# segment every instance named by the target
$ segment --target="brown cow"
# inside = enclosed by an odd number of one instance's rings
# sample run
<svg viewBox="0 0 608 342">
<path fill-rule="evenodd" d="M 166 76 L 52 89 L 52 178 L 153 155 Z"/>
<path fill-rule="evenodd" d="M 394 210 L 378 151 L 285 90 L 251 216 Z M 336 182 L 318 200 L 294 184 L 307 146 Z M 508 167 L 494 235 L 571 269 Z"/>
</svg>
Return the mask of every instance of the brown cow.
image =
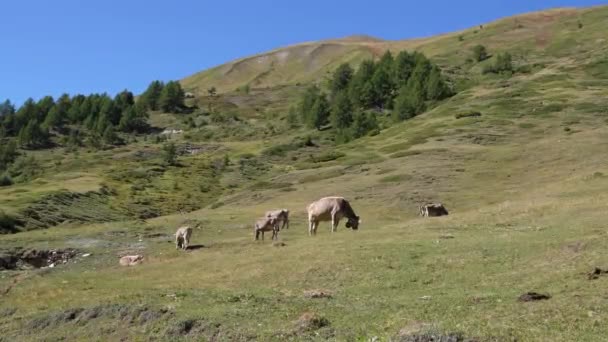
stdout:
<svg viewBox="0 0 608 342">
<path fill-rule="evenodd" d="M 261 232 L 262 240 L 264 240 L 264 232 L 269 231 L 273 231 L 272 240 L 278 239 L 278 235 L 279 229 L 277 218 L 273 217 L 264 217 L 257 220 L 254 225 L 254 232 L 255 240 L 258 240 Z"/>
<path fill-rule="evenodd" d="M 332 232 L 335 232 L 341 218 L 346 217 L 348 220 L 346 224 L 346 228 L 352 228 L 353 230 L 357 230 L 361 219 L 355 213 L 348 201 L 342 197 L 324 197 L 312 203 L 307 207 L 309 222 L 309 235 L 316 235 L 316 232 L 319 222 L 324 221 L 332 221 Z"/>
<path fill-rule="evenodd" d="M 281 229 L 289 228 L 289 210 L 285 209 L 276 209 L 278 210 L 267 211 L 265 216 L 268 217 L 275 217 L 277 220 L 277 224 L 281 224 Z"/>
<path fill-rule="evenodd" d="M 419 206 L 420 215 L 424 217 L 431 217 L 444 216 L 449 214 L 447 210 L 443 204 L 439 203 L 429 203 Z"/>
</svg>

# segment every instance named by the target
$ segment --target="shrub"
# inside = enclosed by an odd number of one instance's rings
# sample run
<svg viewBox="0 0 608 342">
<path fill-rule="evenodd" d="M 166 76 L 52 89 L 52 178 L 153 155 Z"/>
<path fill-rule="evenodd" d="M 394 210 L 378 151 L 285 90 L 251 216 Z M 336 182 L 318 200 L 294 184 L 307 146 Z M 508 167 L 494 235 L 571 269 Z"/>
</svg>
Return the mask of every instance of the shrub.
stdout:
<svg viewBox="0 0 608 342">
<path fill-rule="evenodd" d="M 11 177 L 7 174 L 4 174 L 0 176 L 0 187 L 4 187 L 13 185 L 13 182 Z"/>
<path fill-rule="evenodd" d="M 163 147 L 163 162 L 168 165 L 176 165 L 177 159 L 177 151 L 176 147 L 174 143 L 168 143 L 170 144 L 165 144 Z"/>
<path fill-rule="evenodd" d="M 490 57 L 489 56 L 485 46 L 481 45 L 476 45 L 473 49 L 473 59 L 478 62 L 480 62 L 485 60 Z"/>
<path fill-rule="evenodd" d="M 19 224 L 18 220 L 11 216 L 5 213 L 4 211 L 0 210 L 0 234 L 12 233 L 16 233 L 18 231 L 17 226 Z"/>
</svg>

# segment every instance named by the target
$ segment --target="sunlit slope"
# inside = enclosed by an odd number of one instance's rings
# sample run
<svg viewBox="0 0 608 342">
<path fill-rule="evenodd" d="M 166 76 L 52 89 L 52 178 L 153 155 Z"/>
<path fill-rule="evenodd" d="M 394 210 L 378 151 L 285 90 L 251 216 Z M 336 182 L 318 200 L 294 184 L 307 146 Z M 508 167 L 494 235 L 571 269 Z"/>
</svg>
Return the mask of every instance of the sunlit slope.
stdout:
<svg viewBox="0 0 608 342">
<path fill-rule="evenodd" d="M 314 42 L 303 43 L 244 58 L 195 74 L 183 80 L 184 87 L 196 93 L 204 94 L 208 88 L 214 86 L 223 92 L 228 92 L 247 85 L 252 88 L 270 87 L 319 80 L 340 63 L 348 62 L 356 64 L 365 58 L 377 58 L 388 49 L 392 51 L 406 50 L 420 50 L 444 66 L 460 66 L 470 54 L 470 50 L 474 45 L 483 44 L 492 52 L 511 51 L 516 57 L 538 61 L 550 58 L 579 55 L 585 59 L 591 50 L 597 51 L 600 45 L 606 46 L 604 34 L 608 29 L 608 6 L 583 9 L 558 9 L 521 15 L 503 19 L 459 32 L 450 33 L 434 37 L 399 41 L 384 41 L 365 36 Z"/>
</svg>

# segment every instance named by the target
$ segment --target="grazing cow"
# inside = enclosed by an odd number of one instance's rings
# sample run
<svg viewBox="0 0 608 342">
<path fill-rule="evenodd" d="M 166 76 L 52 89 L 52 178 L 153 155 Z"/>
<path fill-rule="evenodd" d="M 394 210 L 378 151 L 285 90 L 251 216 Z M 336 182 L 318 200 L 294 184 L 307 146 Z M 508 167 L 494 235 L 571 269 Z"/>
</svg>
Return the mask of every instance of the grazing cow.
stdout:
<svg viewBox="0 0 608 342">
<path fill-rule="evenodd" d="M 352 228 L 353 230 L 357 230 L 361 219 L 356 215 L 348 201 L 342 197 L 324 197 L 310 204 L 307 208 L 309 223 L 309 235 L 316 235 L 316 232 L 319 222 L 324 221 L 332 221 L 332 232 L 335 232 L 341 218 L 346 217 L 348 220 L 346 224 L 346 228 Z"/>
<path fill-rule="evenodd" d="M 192 234 L 193 229 L 189 226 L 183 226 L 179 228 L 178 228 L 175 234 L 176 248 L 177 249 L 183 248 L 181 249 L 186 250 L 187 250 L 189 245 Z M 200 226 L 198 225 L 195 227 L 197 228 Z"/>
<path fill-rule="evenodd" d="M 424 217 L 431 217 L 444 216 L 449 214 L 447 210 L 443 204 L 439 203 L 430 203 L 419 206 L 420 215 Z"/>
<path fill-rule="evenodd" d="M 278 234 L 279 230 L 278 221 L 276 217 L 264 217 L 257 220 L 254 225 L 254 232 L 255 240 L 258 240 L 261 232 L 262 240 L 264 240 L 264 232 L 269 231 L 273 231 L 272 240 L 278 239 Z"/>
<path fill-rule="evenodd" d="M 277 220 L 277 224 L 281 224 L 281 228 L 279 229 L 288 229 L 289 227 L 289 210 L 285 209 L 281 209 L 277 210 L 267 211 L 265 216 L 268 217 L 275 217 Z"/>
</svg>

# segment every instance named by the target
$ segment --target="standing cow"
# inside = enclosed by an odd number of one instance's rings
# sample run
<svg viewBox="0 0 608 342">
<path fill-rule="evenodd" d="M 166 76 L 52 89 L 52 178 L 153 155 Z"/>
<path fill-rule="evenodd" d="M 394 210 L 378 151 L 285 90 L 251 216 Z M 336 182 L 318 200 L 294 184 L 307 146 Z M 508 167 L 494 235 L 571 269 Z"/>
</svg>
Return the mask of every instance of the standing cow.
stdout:
<svg viewBox="0 0 608 342">
<path fill-rule="evenodd" d="M 431 217 L 444 216 L 450 214 L 442 203 L 428 203 L 419 206 L 419 210 L 420 216 L 427 217 Z"/>
<path fill-rule="evenodd" d="M 265 216 L 271 218 L 269 217 L 273 217 L 277 219 L 277 224 L 281 225 L 280 229 L 290 228 L 289 227 L 289 210 L 285 209 L 279 209 L 277 210 L 267 211 Z"/>
<path fill-rule="evenodd" d="M 180 249 L 187 250 L 189 245 L 193 230 L 192 227 L 188 226 L 183 226 L 179 228 L 178 228 L 175 234 L 176 248 L 176 249 Z M 196 228 L 197 228 L 201 225 L 197 225 Z"/>
<path fill-rule="evenodd" d="M 272 240 L 278 239 L 278 235 L 279 229 L 277 218 L 273 217 L 264 217 L 257 220 L 254 225 L 254 232 L 255 240 L 258 240 L 261 232 L 262 240 L 264 240 L 264 232 L 273 231 Z"/>
<path fill-rule="evenodd" d="M 332 232 L 336 232 L 340 219 L 344 217 L 348 219 L 345 227 L 357 230 L 361 219 L 355 213 L 348 201 L 342 197 L 324 197 L 310 204 L 307 208 L 309 223 L 309 236 L 316 235 L 316 232 L 319 222 L 324 221 L 331 221 L 332 225 Z"/>
</svg>

